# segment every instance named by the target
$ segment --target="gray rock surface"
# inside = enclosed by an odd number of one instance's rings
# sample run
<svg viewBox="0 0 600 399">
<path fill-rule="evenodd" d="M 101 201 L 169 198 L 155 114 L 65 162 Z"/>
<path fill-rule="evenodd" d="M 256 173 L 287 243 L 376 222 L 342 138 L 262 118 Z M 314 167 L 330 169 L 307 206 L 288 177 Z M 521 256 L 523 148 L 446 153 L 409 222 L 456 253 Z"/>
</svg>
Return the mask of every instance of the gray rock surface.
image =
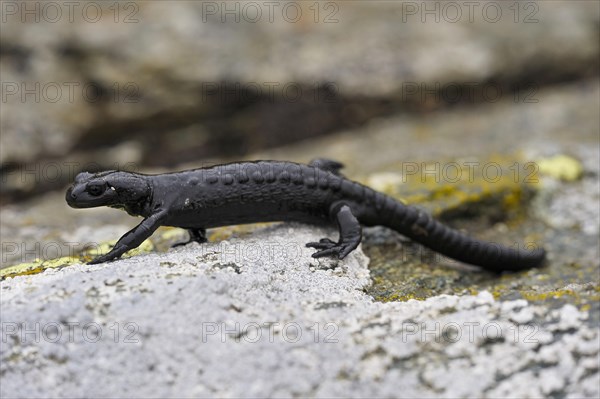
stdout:
<svg viewBox="0 0 600 399">
<path fill-rule="evenodd" d="M 595 397 L 599 396 L 599 330 L 580 323 L 589 315 L 568 304 L 554 311 L 522 300 L 498 302 L 486 291 L 474 296 L 439 296 L 420 301 L 378 303 L 363 292 L 370 283 L 367 257 L 358 249 L 344 261 L 314 260 L 303 243 L 336 233 L 332 231 L 284 224 L 257 231 L 253 236 L 200 246 L 195 243 L 167 253 L 144 255 L 100 265 L 76 265 L 31 276 L 10 277 L 1 283 L 2 341 L 0 348 L 1 397 L 199 397 L 313 396 L 318 397 Z"/>
</svg>

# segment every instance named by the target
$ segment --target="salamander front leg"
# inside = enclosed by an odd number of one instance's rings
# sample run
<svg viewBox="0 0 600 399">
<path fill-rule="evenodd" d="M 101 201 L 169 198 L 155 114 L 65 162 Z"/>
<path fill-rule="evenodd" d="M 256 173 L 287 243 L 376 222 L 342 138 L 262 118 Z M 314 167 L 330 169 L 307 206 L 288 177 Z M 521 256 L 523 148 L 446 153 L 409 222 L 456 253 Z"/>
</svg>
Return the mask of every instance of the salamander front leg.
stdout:
<svg viewBox="0 0 600 399">
<path fill-rule="evenodd" d="M 137 247 L 146 239 L 151 236 L 154 231 L 159 227 L 162 218 L 162 214 L 154 214 L 145 219 L 139 224 L 120 238 L 111 251 L 92 260 L 87 264 L 96 264 L 105 262 L 119 258 L 126 252 Z"/>
<path fill-rule="evenodd" d="M 362 237 L 362 231 L 360 223 L 352 213 L 351 208 L 344 203 L 340 206 L 332 206 L 332 212 L 336 219 L 339 229 L 339 241 L 335 242 L 327 238 L 323 238 L 318 242 L 311 242 L 306 244 L 307 247 L 310 247 L 321 250 L 311 256 L 317 258 L 327 256 L 336 256 L 340 259 L 344 258 L 360 244 Z"/>
</svg>

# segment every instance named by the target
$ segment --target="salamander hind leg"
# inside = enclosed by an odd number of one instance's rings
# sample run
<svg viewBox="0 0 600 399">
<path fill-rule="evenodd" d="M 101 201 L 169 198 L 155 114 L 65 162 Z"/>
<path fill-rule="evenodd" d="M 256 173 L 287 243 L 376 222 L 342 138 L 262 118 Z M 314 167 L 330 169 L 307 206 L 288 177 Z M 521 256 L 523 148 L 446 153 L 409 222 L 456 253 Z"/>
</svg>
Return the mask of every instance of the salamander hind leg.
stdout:
<svg viewBox="0 0 600 399">
<path fill-rule="evenodd" d="M 351 252 L 358 247 L 362 238 L 362 231 L 360 223 L 352 213 L 351 208 L 345 204 L 332 207 L 332 216 L 335 216 L 339 230 L 339 241 L 335 242 L 327 238 L 323 238 L 318 242 L 311 242 L 306 244 L 307 247 L 311 247 L 320 250 L 311 255 L 315 258 L 330 256 L 336 256 L 340 259 L 344 258 Z"/>
<path fill-rule="evenodd" d="M 206 229 L 202 228 L 197 228 L 199 229 L 188 229 L 189 239 L 186 241 L 178 242 L 172 245 L 172 248 L 186 245 L 192 242 L 197 242 L 201 244 L 204 243 L 208 242 L 208 240 L 206 236 Z"/>
</svg>

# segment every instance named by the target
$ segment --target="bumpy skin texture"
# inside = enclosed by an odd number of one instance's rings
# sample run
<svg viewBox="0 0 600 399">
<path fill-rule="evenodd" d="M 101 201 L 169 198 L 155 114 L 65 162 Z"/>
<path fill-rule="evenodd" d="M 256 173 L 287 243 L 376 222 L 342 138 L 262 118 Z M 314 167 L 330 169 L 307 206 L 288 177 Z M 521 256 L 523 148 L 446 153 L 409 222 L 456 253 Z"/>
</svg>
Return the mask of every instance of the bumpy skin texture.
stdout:
<svg viewBox="0 0 600 399">
<path fill-rule="evenodd" d="M 451 258 L 497 272 L 508 270 L 512 271 L 541 266 L 546 256 L 543 248 L 530 251 L 512 249 L 470 238 L 440 223 L 421 210 L 401 203 L 392 198 L 346 178 L 338 173 L 342 165 L 332 160 L 317 159 L 307 165 L 288 162 L 274 161 L 242 162 L 160 175 L 147 175 L 118 171 L 110 171 L 94 174 L 80 173 L 66 193 L 67 204 L 75 208 L 107 206 L 123 209 L 131 215 L 145 217 L 141 223 L 123 236 L 109 253 L 95 259 L 90 263 L 100 263 L 118 258 L 125 252 L 138 246 L 161 225 L 185 228 L 190 231 L 190 241 L 206 242 L 206 229 L 221 226 L 268 221 L 292 221 L 321 224 L 335 222 L 339 228 L 340 236 L 337 242 L 326 238 L 306 245 L 319 250 L 312 257 L 336 256 L 342 259 L 359 245 L 362 237 L 361 226 L 382 225 L 393 229 L 417 242 Z"/>
</svg>

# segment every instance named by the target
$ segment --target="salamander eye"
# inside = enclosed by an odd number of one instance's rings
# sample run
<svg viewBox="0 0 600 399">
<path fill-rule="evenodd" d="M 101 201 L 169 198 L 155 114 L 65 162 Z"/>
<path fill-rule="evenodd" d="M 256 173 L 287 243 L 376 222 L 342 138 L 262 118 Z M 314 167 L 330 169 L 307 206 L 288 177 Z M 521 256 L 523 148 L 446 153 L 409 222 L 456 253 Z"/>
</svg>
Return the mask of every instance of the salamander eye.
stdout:
<svg viewBox="0 0 600 399">
<path fill-rule="evenodd" d="M 88 184 L 86 188 L 86 192 L 93 196 L 98 196 L 105 192 L 106 185 L 104 184 L 92 183 L 94 184 Z"/>
</svg>

